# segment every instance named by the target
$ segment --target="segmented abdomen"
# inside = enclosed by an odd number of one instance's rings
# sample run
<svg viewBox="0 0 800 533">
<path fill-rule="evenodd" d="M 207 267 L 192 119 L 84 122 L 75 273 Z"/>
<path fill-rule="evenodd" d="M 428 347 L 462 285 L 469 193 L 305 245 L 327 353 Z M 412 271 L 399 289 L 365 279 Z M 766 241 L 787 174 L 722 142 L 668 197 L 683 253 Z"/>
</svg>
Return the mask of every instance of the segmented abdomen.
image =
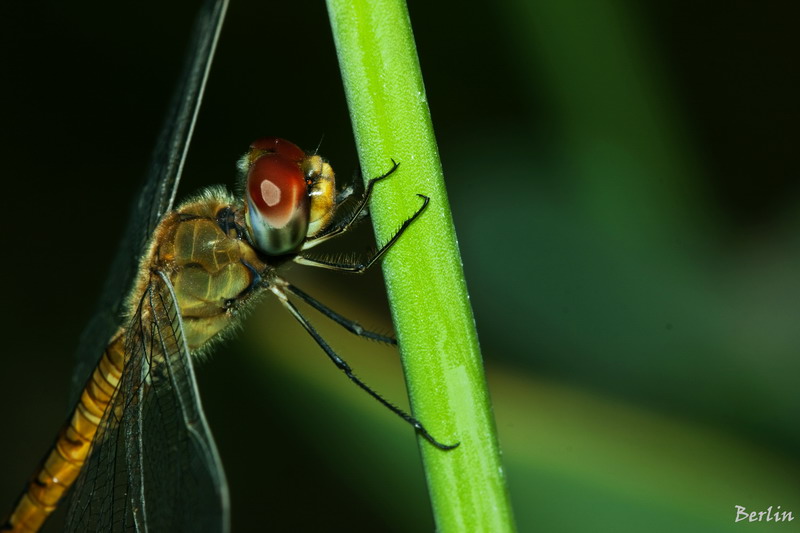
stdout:
<svg viewBox="0 0 800 533">
<path fill-rule="evenodd" d="M 15 507 L 9 520 L 1 530 L 25 533 L 38 531 L 46 519 L 54 510 L 66 492 L 75 481 L 85 461 L 103 415 L 119 383 L 124 363 L 124 335 L 120 330 L 112 339 L 82 392 L 79 400 L 67 423 L 60 432 L 53 447 L 44 460 Z"/>
</svg>

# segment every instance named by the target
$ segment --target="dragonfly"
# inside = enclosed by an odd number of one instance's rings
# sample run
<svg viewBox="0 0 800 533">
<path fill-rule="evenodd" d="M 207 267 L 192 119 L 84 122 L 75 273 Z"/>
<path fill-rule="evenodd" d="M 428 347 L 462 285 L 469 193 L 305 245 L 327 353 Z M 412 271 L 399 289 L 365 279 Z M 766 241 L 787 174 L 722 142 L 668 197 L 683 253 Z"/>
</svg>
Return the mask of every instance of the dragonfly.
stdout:
<svg viewBox="0 0 800 533">
<path fill-rule="evenodd" d="M 349 365 L 332 349 L 291 300 L 303 301 L 355 335 L 395 345 L 394 338 L 369 331 L 332 310 L 280 276 L 279 268 L 288 262 L 359 274 L 375 264 L 425 210 L 430 198 L 420 194 L 420 207 L 404 221 L 391 238 L 362 262 L 346 262 L 309 255 L 310 248 L 346 233 L 364 216 L 374 187 L 399 168 L 394 160 L 386 173 L 368 181 L 360 198 L 352 198 L 352 189 L 337 190 L 333 167 L 317 153 L 307 153 L 289 141 L 271 136 L 254 141 L 238 163 L 243 198 L 237 198 L 223 187 L 211 187 L 175 206 L 176 192 L 228 3 L 224 0 L 208 0 L 199 12 L 185 69 L 157 144 L 145 184 L 133 206 L 131 219 L 114 261 L 97 313 L 82 337 L 73 384 L 77 394 L 73 411 L 0 531 L 37 532 L 63 499 L 67 499 L 67 531 L 195 531 L 224 532 L 229 530 L 229 497 L 223 466 L 203 412 L 192 361 L 232 329 L 245 310 L 263 294 L 272 293 L 334 363 L 351 381 L 412 426 L 418 434 L 443 451 L 456 447 L 437 441 L 420 422 L 382 397 L 354 374 Z M 353 207 L 341 215 L 345 202 Z"/>
</svg>

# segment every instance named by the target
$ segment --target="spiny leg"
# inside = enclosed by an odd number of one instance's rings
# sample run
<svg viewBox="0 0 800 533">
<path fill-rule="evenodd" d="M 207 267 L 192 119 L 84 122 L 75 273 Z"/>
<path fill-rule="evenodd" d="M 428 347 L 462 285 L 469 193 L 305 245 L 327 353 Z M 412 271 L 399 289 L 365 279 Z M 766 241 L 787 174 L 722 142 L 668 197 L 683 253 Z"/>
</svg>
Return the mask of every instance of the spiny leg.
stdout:
<svg viewBox="0 0 800 533">
<path fill-rule="evenodd" d="M 273 283 L 279 284 L 284 288 L 323 314 L 323 315 L 337 323 L 347 330 L 356 335 L 368 339 L 393 345 L 397 344 L 396 339 L 371 331 L 365 329 L 358 323 L 339 314 L 295 286 L 282 280 L 273 281 Z"/>
<path fill-rule="evenodd" d="M 361 199 L 351 214 L 348 219 L 326 231 L 307 240 L 303 245 L 302 250 L 307 250 L 329 239 L 340 235 L 348 231 L 357 220 L 366 207 L 376 183 L 386 178 L 396 171 L 400 164 L 392 160 L 393 165 L 391 169 L 384 174 L 375 178 L 369 180 Z"/>
<path fill-rule="evenodd" d="M 430 200 L 427 196 L 418 193 L 417 196 L 423 199 L 423 204 L 412 216 L 405 220 L 400 227 L 391 238 L 366 261 L 359 263 L 351 263 L 330 261 L 298 255 L 293 259 L 296 263 L 311 266 L 352 273 L 362 273 L 369 268 L 383 256 L 397 241 L 400 237 L 415 220 L 420 216 L 427 206 Z"/>
<path fill-rule="evenodd" d="M 433 437 L 418 420 L 385 399 L 357 377 L 349 366 L 327 343 L 308 321 L 288 299 L 287 295 L 276 286 L 272 286 L 271 290 L 287 309 L 313 338 L 335 365 L 354 383 L 380 403 L 412 426 L 424 438 L 439 449 L 448 450 L 456 448 L 459 444 L 448 445 L 440 442 Z"/>
</svg>

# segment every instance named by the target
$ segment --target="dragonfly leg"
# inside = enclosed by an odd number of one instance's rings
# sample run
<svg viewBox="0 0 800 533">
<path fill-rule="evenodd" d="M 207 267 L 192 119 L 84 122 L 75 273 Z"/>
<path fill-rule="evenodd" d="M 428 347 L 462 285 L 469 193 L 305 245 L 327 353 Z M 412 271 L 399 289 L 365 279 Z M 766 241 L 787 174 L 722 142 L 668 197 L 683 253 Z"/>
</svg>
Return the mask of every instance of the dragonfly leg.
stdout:
<svg viewBox="0 0 800 533">
<path fill-rule="evenodd" d="M 362 196 L 355 208 L 347 219 L 320 234 L 307 239 L 303 245 L 302 250 L 307 250 L 327 240 L 340 235 L 348 231 L 359 219 L 366 208 L 375 184 L 389 176 L 397 170 L 399 164 L 392 159 L 393 166 L 385 174 L 369 180 Z"/>
<path fill-rule="evenodd" d="M 395 244 L 400 237 L 415 220 L 420 216 L 427 206 L 430 200 L 427 196 L 421 194 L 417 194 L 423 201 L 421 207 L 410 217 L 404 221 L 400 227 L 389 240 L 369 257 L 366 261 L 360 262 L 344 262 L 306 256 L 298 255 L 293 259 L 296 263 L 304 265 L 351 273 L 362 273 L 372 266 L 376 262 Z"/>
<path fill-rule="evenodd" d="M 324 315 L 355 335 L 372 340 L 396 346 L 397 342 L 395 338 L 364 329 L 360 324 L 339 314 L 295 286 L 282 280 L 278 281 L 277 280 L 273 283 L 280 283 L 282 287 L 292 294 L 296 296 Z"/>
<path fill-rule="evenodd" d="M 351 368 L 327 343 L 309 322 L 289 300 L 287 295 L 277 286 L 272 286 L 271 290 L 286 308 L 312 337 L 336 366 L 354 383 L 380 403 L 412 426 L 420 436 L 441 450 L 450 450 L 456 448 L 460 443 L 450 445 L 442 443 L 435 439 L 417 419 L 391 403 L 371 388 L 354 374 Z"/>
</svg>

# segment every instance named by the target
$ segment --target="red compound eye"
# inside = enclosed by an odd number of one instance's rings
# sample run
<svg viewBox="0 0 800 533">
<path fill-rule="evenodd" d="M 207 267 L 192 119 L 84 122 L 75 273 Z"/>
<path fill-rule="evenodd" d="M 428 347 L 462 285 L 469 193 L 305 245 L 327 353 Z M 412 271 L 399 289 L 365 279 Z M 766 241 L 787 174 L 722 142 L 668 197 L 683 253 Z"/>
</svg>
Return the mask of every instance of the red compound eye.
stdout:
<svg viewBox="0 0 800 533">
<path fill-rule="evenodd" d="M 278 255 L 290 252 L 299 247 L 306 235 L 309 215 L 309 203 L 306 184 L 301 165 L 306 155 L 295 145 L 279 138 L 265 138 L 254 142 L 247 157 L 250 162 L 247 172 L 246 193 L 247 205 L 247 220 L 253 241 L 263 252 L 272 255 Z"/>
<path fill-rule="evenodd" d="M 280 156 L 288 160 L 300 163 L 306 156 L 303 150 L 293 143 L 283 139 L 275 137 L 266 137 L 254 141 L 250 146 L 251 150 L 268 151 Z"/>
<path fill-rule="evenodd" d="M 260 215 L 266 219 L 271 226 L 277 229 L 285 226 L 306 201 L 306 184 L 299 164 L 277 155 L 265 154 L 257 159 L 251 166 L 247 179 L 247 189 L 248 195 Z"/>
</svg>

